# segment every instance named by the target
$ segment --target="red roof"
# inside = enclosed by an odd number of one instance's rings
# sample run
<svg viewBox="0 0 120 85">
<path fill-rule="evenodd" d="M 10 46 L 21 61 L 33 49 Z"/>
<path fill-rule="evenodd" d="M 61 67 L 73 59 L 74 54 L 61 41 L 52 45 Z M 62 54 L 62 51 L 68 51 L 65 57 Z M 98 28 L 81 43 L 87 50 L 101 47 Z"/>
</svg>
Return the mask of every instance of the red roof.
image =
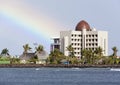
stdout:
<svg viewBox="0 0 120 85">
<path fill-rule="evenodd" d="M 88 31 L 90 30 L 90 26 L 89 25 L 86 21 L 82 20 L 83 21 L 80 21 L 77 25 L 75 29 L 77 31 L 82 31 L 83 27 L 84 28 Z"/>
</svg>

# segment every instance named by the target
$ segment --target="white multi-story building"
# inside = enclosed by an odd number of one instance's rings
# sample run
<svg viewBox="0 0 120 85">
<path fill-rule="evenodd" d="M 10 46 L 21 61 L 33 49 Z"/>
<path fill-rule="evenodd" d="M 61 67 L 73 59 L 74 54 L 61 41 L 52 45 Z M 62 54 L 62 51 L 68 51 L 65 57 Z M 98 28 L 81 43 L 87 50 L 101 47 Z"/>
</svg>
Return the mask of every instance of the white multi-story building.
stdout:
<svg viewBox="0 0 120 85">
<path fill-rule="evenodd" d="M 81 50 L 86 49 L 90 49 L 94 50 L 99 47 L 101 47 L 103 51 L 103 55 L 106 56 L 108 55 L 108 35 L 107 31 L 97 31 L 95 28 L 91 29 L 89 25 L 86 21 L 83 20 L 79 22 L 76 27 L 75 31 L 73 30 L 65 31 L 61 31 L 60 34 L 60 38 L 56 38 L 52 39 L 55 41 L 53 42 L 55 43 L 51 44 L 51 48 L 53 48 L 50 50 L 54 50 L 56 48 L 60 50 L 62 52 L 67 56 L 69 55 L 69 51 L 67 49 L 68 46 L 71 45 L 72 45 L 73 49 L 74 47 L 74 52 L 76 53 L 74 53 L 76 57 L 81 57 Z"/>
</svg>

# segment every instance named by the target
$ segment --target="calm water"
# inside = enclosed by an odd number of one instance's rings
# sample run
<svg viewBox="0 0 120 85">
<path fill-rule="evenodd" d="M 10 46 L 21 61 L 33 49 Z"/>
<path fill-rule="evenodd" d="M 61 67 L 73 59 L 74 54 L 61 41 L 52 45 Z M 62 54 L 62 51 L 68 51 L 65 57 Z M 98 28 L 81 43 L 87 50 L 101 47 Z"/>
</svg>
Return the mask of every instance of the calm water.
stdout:
<svg viewBox="0 0 120 85">
<path fill-rule="evenodd" d="M 80 69 L 76 68 L 75 69 L 71 68 L 36 68 L 38 69 L 34 68 L 0 68 L 0 85 L 120 85 L 120 71 L 111 71 L 110 68 L 84 68 Z"/>
</svg>

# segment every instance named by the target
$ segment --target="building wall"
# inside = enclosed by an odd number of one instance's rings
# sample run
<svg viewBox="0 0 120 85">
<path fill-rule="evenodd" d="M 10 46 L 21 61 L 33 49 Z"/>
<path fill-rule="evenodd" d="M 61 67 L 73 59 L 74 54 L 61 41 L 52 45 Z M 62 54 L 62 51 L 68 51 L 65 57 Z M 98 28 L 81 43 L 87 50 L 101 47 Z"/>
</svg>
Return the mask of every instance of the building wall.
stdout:
<svg viewBox="0 0 120 85">
<path fill-rule="evenodd" d="M 103 55 L 107 56 L 108 54 L 108 33 L 105 31 L 99 31 L 98 34 L 98 46 L 102 47 L 103 51 Z"/>
<path fill-rule="evenodd" d="M 70 38 L 71 34 L 71 31 L 61 31 L 60 34 L 60 49 L 61 47 L 60 51 L 63 52 L 67 57 L 68 55 L 68 53 L 67 46 L 70 45 L 70 41 L 71 37 Z"/>
<path fill-rule="evenodd" d="M 90 49 L 94 50 L 100 46 L 103 50 L 103 55 L 106 55 L 104 56 L 108 55 L 108 35 L 106 31 L 95 31 L 97 30 L 90 31 L 86 31 L 85 29 L 82 31 L 62 31 L 60 32 L 61 48 L 61 52 L 64 52 L 62 53 L 67 54 L 66 57 L 68 54 L 68 52 L 66 48 L 68 46 L 71 44 L 75 51 L 75 56 L 80 57 L 81 55 L 81 50 L 86 49 Z"/>
</svg>

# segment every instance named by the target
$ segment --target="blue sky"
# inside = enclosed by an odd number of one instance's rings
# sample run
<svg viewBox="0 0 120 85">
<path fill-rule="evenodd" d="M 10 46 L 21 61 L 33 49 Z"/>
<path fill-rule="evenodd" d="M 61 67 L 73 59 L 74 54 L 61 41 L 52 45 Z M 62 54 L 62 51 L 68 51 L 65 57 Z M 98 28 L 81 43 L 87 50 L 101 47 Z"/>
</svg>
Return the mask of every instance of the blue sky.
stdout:
<svg viewBox="0 0 120 85">
<path fill-rule="evenodd" d="M 1 11 L 0 12 L 0 40 L 1 38 L 0 46 L 0 50 L 2 50 L 4 48 L 8 48 L 10 52 L 10 54 L 15 55 L 19 55 L 21 54 L 23 50 L 22 45 L 29 43 L 34 49 L 34 47 L 33 43 L 36 42 L 39 44 L 40 44 L 44 45 L 45 49 L 49 51 L 50 46 L 50 38 L 53 37 L 57 36 L 59 35 L 59 31 L 64 30 L 74 30 L 77 23 L 82 20 L 86 20 L 90 25 L 91 27 L 95 27 L 98 30 L 103 30 L 108 31 L 109 37 L 109 54 L 113 53 L 112 52 L 111 48 L 114 46 L 118 46 L 117 47 L 119 51 L 120 46 L 120 38 L 119 40 L 120 33 L 119 35 L 120 29 L 120 24 L 119 26 L 120 20 L 120 4 L 119 6 L 120 0 L 0 0 L 0 10 L 3 10 Z M 25 29 L 30 27 L 22 25 L 16 23 L 15 18 L 17 21 L 18 17 L 25 18 L 22 16 L 26 15 L 28 15 L 27 16 L 25 23 L 29 23 L 26 21 L 30 21 L 29 19 L 33 20 L 34 16 L 36 19 L 33 21 L 37 21 L 35 20 L 40 19 L 36 22 L 40 22 L 35 26 L 37 26 L 42 23 L 43 25 L 40 32 L 31 32 L 35 30 L 27 30 Z M 8 16 L 10 12 L 12 16 L 13 15 L 13 10 L 14 12 L 15 13 L 19 12 L 19 17 L 16 13 L 13 17 L 11 17 L 4 15 L 4 9 Z M 120 50 L 119 52 L 118 50 L 118 55 L 120 55 Z M 48 31 L 45 31 L 45 27 L 46 29 Z M 25 11 L 26 9 L 27 11 L 26 13 Z M 12 9 L 7 9 L 9 8 L 11 8 Z M 47 36 L 45 35 L 50 34 Z M 45 17 L 40 17 L 43 16 Z"/>
</svg>

